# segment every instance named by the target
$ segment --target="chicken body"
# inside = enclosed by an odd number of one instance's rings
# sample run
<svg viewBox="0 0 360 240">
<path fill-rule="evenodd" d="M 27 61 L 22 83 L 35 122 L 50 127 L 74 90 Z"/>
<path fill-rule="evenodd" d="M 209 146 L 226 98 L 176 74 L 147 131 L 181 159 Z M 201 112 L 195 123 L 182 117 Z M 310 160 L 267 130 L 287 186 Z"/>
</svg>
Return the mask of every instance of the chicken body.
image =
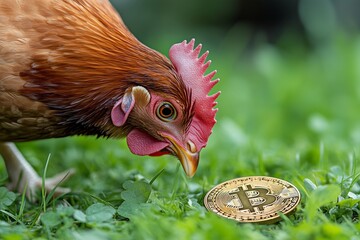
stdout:
<svg viewBox="0 0 360 240">
<path fill-rule="evenodd" d="M 178 44 L 170 50 L 170 60 L 139 42 L 128 30 L 119 16 L 107 0 L 1 0 L 0 5 L 0 152 L 5 160 L 10 179 L 14 184 L 22 172 L 29 173 L 30 177 L 21 182 L 23 187 L 37 176 L 11 142 L 28 141 L 47 138 L 55 138 L 76 135 L 94 135 L 108 137 L 127 137 L 129 147 L 132 152 L 139 155 L 156 155 L 170 154 L 178 157 L 188 175 L 193 175 L 197 167 L 200 150 L 205 146 L 215 120 L 214 101 L 218 94 L 210 97 L 206 95 L 217 81 L 210 81 L 215 72 L 207 76 L 202 76 L 209 64 L 205 62 L 207 52 L 203 57 L 197 58 L 201 48 L 192 49 L 194 42 Z M 55 183 L 66 175 L 62 174 Z"/>
</svg>

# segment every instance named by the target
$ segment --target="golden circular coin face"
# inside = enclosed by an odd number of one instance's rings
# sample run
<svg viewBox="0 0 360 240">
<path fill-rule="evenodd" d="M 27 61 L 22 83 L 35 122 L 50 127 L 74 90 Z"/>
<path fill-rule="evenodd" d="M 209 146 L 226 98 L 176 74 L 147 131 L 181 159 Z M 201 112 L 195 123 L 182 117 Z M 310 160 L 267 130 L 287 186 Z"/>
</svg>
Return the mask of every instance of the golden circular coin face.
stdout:
<svg viewBox="0 0 360 240">
<path fill-rule="evenodd" d="M 227 181 L 216 186 L 207 193 L 204 199 L 204 203 L 207 209 L 223 217 L 235 220 L 240 222 L 257 223 L 273 223 L 278 221 L 281 219 L 278 213 L 289 214 L 293 212 L 300 201 L 300 194 L 297 188 L 288 182 L 280 179 L 264 176 L 253 176 L 249 177 L 243 177 Z"/>
</svg>

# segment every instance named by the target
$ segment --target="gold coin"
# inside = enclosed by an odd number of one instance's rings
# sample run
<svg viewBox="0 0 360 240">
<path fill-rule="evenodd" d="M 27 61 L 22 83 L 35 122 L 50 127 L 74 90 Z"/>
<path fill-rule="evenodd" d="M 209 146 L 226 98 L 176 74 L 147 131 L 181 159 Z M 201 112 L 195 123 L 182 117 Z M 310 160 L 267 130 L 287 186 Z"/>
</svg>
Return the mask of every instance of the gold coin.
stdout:
<svg viewBox="0 0 360 240">
<path fill-rule="evenodd" d="M 204 199 L 205 208 L 223 217 L 235 220 L 240 222 L 257 223 L 273 223 L 281 220 L 279 213 L 280 212 L 286 215 L 292 213 L 300 201 L 300 194 L 297 188 L 288 182 L 280 179 L 264 176 L 253 176 L 249 177 L 243 177 L 227 181 L 216 186 L 207 193 Z"/>
</svg>

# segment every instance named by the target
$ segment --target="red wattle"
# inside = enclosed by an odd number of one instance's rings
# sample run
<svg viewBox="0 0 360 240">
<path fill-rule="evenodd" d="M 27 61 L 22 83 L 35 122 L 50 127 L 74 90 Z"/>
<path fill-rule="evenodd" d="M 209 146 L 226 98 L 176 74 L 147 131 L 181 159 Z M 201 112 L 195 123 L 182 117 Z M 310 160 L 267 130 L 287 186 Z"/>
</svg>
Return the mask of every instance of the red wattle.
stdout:
<svg viewBox="0 0 360 240">
<path fill-rule="evenodd" d="M 131 152 L 137 155 L 144 156 L 144 155 L 159 156 L 163 155 L 168 153 L 165 151 L 161 151 L 165 148 L 169 146 L 169 143 L 160 141 L 158 140 L 146 133 L 137 129 L 133 129 L 127 136 L 127 143 L 129 148 Z"/>
</svg>

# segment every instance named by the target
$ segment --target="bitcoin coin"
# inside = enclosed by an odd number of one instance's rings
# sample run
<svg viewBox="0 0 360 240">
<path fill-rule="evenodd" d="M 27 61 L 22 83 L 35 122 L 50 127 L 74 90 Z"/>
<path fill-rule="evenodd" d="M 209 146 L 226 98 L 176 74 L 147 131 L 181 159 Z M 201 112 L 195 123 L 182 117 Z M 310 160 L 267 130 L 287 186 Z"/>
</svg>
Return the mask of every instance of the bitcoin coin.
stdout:
<svg viewBox="0 0 360 240">
<path fill-rule="evenodd" d="M 281 220 L 280 212 L 286 215 L 291 214 L 296 208 L 300 201 L 300 194 L 297 188 L 288 182 L 280 179 L 264 176 L 253 176 L 249 177 L 243 177 L 227 181 L 218 185 L 210 190 L 206 195 L 204 199 L 205 208 L 223 217 L 235 220 L 240 222 L 257 223 L 273 223 Z"/>
</svg>

